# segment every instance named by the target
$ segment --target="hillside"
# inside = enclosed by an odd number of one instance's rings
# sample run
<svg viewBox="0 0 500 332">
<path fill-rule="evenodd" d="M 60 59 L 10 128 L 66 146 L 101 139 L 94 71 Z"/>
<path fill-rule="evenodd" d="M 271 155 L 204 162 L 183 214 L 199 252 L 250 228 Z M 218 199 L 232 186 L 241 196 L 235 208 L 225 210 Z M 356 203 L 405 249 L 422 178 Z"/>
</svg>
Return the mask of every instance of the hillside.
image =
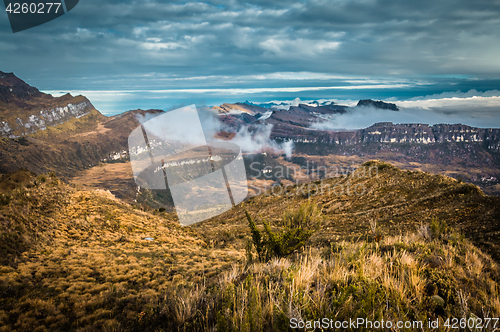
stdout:
<svg viewBox="0 0 500 332">
<path fill-rule="evenodd" d="M 353 240 L 366 237 L 370 232 L 370 220 L 376 220 L 378 229 L 382 234 L 394 236 L 415 230 L 423 223 L 430 223 L 433 218 L 442 219 L 462 232 L 476 244 L 500 261 L 500 247 L 497 240 L 500 230 L 500 198 L 486 195 L 474 185 L 458 181 L 449 177 L 417 171 L 404 171 L 384 162 L 372 161 L 365 164 L 350 175 L 316 181 L 309 184 L 290 185 L 272 188 L 276 194 L 271 191 L 249 199 L 241 206 L 204 222 L 194 225 L 207 239 L 216 237 L 214 232 L 220 232 L 222 228 L 226 234 L 239 234 L 247 228 L 243 209 L 247 209 L 250 213 L 274 221 L 280 220 L 284 211 L 289 208 L 296 208 L 309 196 L 323 205 L 323 212 L 328 220 L 324 227 L 313 238 L 318 244 L 334 240 Z M 231 241 L 240 242 L 236 237 Z M 373 171 L 368 171 L 371 164 Z"/>
<path fill-rule="evenodd" d="M 447 317 L 496 317 L 500 314 L 498 225 L 500 213 L 499 198 L 486 196 L 475 186 L 446 177 L 420 172 L 403 171 L 377 160 L 363 167 L 377 167 L 379 176 L 362 176 L 362 167 L 347 177 L 325 180 L 322 187 L 286 188 L 288 194 L 256 196 L 224 214 L 190 227 L 179 227 L 175 215 L 157 211 L 147 212 L 119 200 L 105 190 L 82 191 L 66 184 L 53 175 L 37 175 L 24 170 L 1 177 L 0 215 L 2 244 L 0 254 L 0 324 L 4 330 L 147 331 L 266 330 L 286 330 L 291 318 L 309 320 L 319 317 L 342 319 L 354 317 L 415 320 L 440 319 L 443 325 Z M 265 217 L 277 231 L 284 211 L 294 214 L 299 205 L 311 200 L 322 205 L 323 224 L 306 243 L 306 247 L 289 256 L 261 263 L 248 261 L 249 228 L 244 209 L 259 223 Z M 338 187 L 348 183 L 353 188 L 365 187 L 364 195 L 340 194 Z M 432 228 L 445 222 L 453 228 Z M 329 192 L 326 187 L 335 185 L 336 192 Z"/>
<path fill-rule="evenodd" d="M 0 174 L 4 174 L 24 168 L 36 173 L 54 172 L 60 177 L 67 180 L 80 174 L 85 170 L 105 162 L 119 162 L 128 157 L 127 139 L 131 131 L 139 125 L 137 117 L 162 112 L 158 110 L 135 110 L 126 112 L 116 116 L 106 117 L 93 107 L 89 100 L 83 96 L 74 97 L 69 94 L 59 97 L 54 97 L 39 91 L 11 73 L 0 72 L 0 157 L 2 161 L 0 165 Z M 126 198 L 130 201 L 134 200 L 136 187 L 131 176 L 112 179 L 113 186 L 119 186 L 115 192 L 119 197 Z"/>
<path fill-rule="evenodd" d="M 145 311 L 170 290 L 172 283 L 187 286 L 216 276 L 241 258 L 242 254 L 232 249 L 211 248 L 192 229 L 180 227 L 172 215 L 161 213 L 150 214 L 117 199 L 107 191 L 78 191 L 50 175 L 36 176 L 25 170 L 1 178 L 3 191 L 0 201 L 1 248 L 0 275 L 0 325 L 4 331 L 7 326 L 24 331 L 46 330 L 72 330 L 80 326 L 102 326 L 103 321 L 135 321 L 141 311 Z"/>
<path fill-rule="evenodd" d="M 82 96 L 74 97 L 68 94 L 57 98 L 41 92 L 36 88 L 31 86 L 11 73 L 5 73 L 0 71 L 0 136 L 11 138 L 16 138 L 67 122 L 72 119 L 81 117 L 91 113 L 91 112 L 98 113 L 102 120 L 103 116 L 95 110 L 93 106 L 88 99 Z"/>
<path fill-rule="evenodd" d="M 85 171 L 103 163 L 119 163 L 128 158 L 127 138 L 131 131 L 139 125 L 137 116 L 160 112 L 156 110 L 145 111 L 141 110 L 128 111 L 117 116 L 107 117 L 96 110 L 84 96 L 72 97 L 68 95 L 58 98 L 43 94 L 21 81 L 22 86 L 36 96 L 32 98 L 28 94 L 26 104 L 20 104 L 19 108 L 15 108 L 17 101 L 23 100 L 15 95 L 6 98 L 7 103 L 0 102 L 0 108 L 4 107 L 0 115 L 0 120 L 9 123 L 9 132 L 0 132 L 0 155 L 2 162 L 0 166 L 0 174 L 5 174 L 23 168 L 36 173 L 43 173 L 54 172 L 63 179 L 67 180 L 80 175 Z M 121 177 L 116 174 L 101 188 L 110 189 L 119 197 L 126 199 L 131 203 L 135 197 L 136 186 L 130 173 L 130 165 L 125 170 L 126 175 Z M 67 107 L 72 103 L 89 105 L 82 110 L 87 113 L 72 115 L 71 110 L 67 112 L 67 116 L 50 122 L 44 116 L 44 108 L 53 107 L 49 115 L 59 108 Z M 10 123 L 23 123 L 24 133 L 18 129 Z M 25 118 L 37 125 L 27 126 Z M 20 81 L 15 77 L 15 82 Z M 10 120 L 17 118 L 22 120 Z"/>
</svg>

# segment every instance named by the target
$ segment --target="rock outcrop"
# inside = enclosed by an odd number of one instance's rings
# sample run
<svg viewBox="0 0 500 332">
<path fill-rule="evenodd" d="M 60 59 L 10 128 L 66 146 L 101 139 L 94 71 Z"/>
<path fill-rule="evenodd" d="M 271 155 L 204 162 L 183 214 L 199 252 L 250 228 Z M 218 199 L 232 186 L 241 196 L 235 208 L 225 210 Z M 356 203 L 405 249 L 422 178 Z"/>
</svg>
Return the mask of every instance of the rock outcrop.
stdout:
<svg viewBox="0 0 500 332">
<path fill-rule="evenodd" d="M 478 128 L 460 124 L 439 124 L 431 126 L 427 124 L 394 124 L 391 122 L 381 122 L 364 129 L 348 131 L 326 131 L 302 130 L 299 135 L 282 130 L 273 130 L 274 138 L 284 140 L 292 140 L 297 143 L 319 143 L 345 146 L 366 143 L 422 144 L 446 143 L 453 142 L 476 143 L 481 144 L 487 149 L 496 152 L 500 152 L 500 129 Z"/>
<path fill-rule="evenodd" d="M 376 101 L 369 99 L 365 99 L 367 100 L 360 100 L 357 105 L 357 107 L 372 107 L 382 109 L 386 109 L 394 111 L 399 111 L 399 109 L 396 104 L 383 102 L 384 101 Z"/>
<path fill-rule="evenodd" d="M 16 77 L 13 73 L 5 73 L 0 70 L 0 102 L 6 103 L 15 101 L 19 100 L 23 101 L 27 101 L 33 98 L 40 97 L 42 96 L 42 93 L 36 88 L 29 85 L 20 79 Z"/>
<path fill-rule="evenodd" d="M 73 97 L 69 94 L 56 98 L 50 95 L 41 92 L 36 88 L 29 85 L 17 77 L 12 73 L 5 73 L 0 71 L 0 136 L 11 138 L 16 138 L 39 131 L 51 126 L 56 126 L 74 118 L 78 118 L 89 114 L 94 108 L 88 99 L 82 96 Z"/>
</svg>

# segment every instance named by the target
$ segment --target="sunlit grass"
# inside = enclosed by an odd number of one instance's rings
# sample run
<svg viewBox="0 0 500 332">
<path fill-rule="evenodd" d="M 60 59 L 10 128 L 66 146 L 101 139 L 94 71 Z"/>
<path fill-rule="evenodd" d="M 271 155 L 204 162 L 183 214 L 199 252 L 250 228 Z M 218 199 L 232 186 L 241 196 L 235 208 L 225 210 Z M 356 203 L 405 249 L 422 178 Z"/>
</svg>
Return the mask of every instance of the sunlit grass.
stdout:
<svg viewBox="0 0 500 332">
<path fill-rule="evenodd" d="M 321 196 L 326 225 L 315 233 L 304 246 L 285 257 L 273 258 L 267 263 L 247 262 L 244 243 L 250 240 L 246 218 L 235 209 L 226 222 L 214 225 L 210 220 L 211 232 L 204 232 L 204 227 L 180 227 L 172 214 L 150 214 L 116 199 L 109 191 L 79 191 L 52 176 L 32 182 L 9 193 L 9 202 L 0 208 L 2 237 L 8 240 L 9 247 L 2 247 L 0 271 L 0 331 L 46 331 L 63 330 L 86 331 L 278 331 L 288 330 L 290 319 L 313 320 L 324 317 L 339 320 L 361 317 L 370 319 L 415 320 L 480 317 L 496 317 L 500 316 L 499 271 L 497 263 L 467 240 L 451 226 L 453 220 L 472 215 L 473 206 L 458 209 L 458 205 L 449 205 L 451 194 L 461 203 L 470 195 L 477 197 L 473 189 L 450 179 L 411 174 L 403 181 L 390 180 L 391 176 L 404 176 L 388 166 L 381 178 L 365 201 L 372 209 L 386 208 L 389 203 L 399 204 L 400 198 L 383 195 L 389 186 L 408 194 L 420 185 L 444 185 L 430 194 L 436 202 L 429 203 L 421 198 L 410 208 L 397 210 L 400 222 L 416 219 L 421 210 L 426 215 L 404 231 L 391 229 L 393 223 L 381 217 L 370 225 L 374 215 L 366 213 L 359 198 L 334 207 L 336 196 Z M 304 198 L 259 197 L 244 204 L 252 213 L 267 218 L 275 228 L 280 223 L 284 212 L 298 208 Z M 448 219 L 439 216 L 438 203 L 450 214 Z M 445 302 L 439 307 L 432 299 L 437 296 Z"/>
</svg>

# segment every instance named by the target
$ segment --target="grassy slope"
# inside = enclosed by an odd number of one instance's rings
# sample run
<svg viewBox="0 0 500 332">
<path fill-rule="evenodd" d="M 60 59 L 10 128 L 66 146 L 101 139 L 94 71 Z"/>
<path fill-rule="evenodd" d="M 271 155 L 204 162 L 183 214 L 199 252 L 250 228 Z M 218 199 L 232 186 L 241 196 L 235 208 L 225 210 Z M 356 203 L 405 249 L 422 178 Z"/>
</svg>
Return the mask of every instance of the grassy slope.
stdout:
<svg viewBox="0 0 500 332">
<path fill-rule="evenodd" d="M 62 124 L 16 139 L 0 138 L 0 146 L 3 162 L 0 166 L 0 172 L 4 173 L 14 171 L 20 168 L 26 168 L 37 173 L 45 173 L 52 170 L 65 179 L 73 176 L 82 170 L 97 164 L 112 152 L 119 152 L 125 149 L 129 127 L 119 130 L 111 130 L 105 126 L 112 121 L 94 109 L 87 115 L 80 118 L 74 118 Z"/>
<path fill-rule="evenodd" d="M 416 171 L 404 171 L 382 162 L 375 162 L 372 166 L 378 167 L 378 174 L 373 170 L 369 173 L 369 166 L 358 169 L 356 173 L 347 177 L 332 178 L 303 185 L 287 187 L 287 194 L 276 195 L 269 193 L 251 198 L 236 208 L 202 223 L 193 226 L 208 238 L 219 238 L 226 233 L 225 243 L 238 243 L 241 248 L 244 244 L 233 234 L 248 233 L 243 211 L 245 207 L 253 215 L 262 217 L 272 221 L 280 220 L 283 213 L 288 207 L 296 208 L 309 195 L 323 205 L 323 212 L 327 219 L 323 229 L 314 236 L 313 241 L 320 243 L 336 240 L 353 240 L 366 238 L 370 232 L 370 221 L 376 220 L 381 233 L 386 236 L 403 234 L 414 231 L 423 223 L 429 223 L 432 218 L 441 219 L 460 230 L 476 244 L 500 261 L 500 250 L 497 239 L 500 232 L 500 197 L 485 196 L 476 186 L 458 181 L 449 177 Z M 275 188 L 275 193 L 282 191 L 286 188 Z M 354 194 L 356 190 L 364 193 L 361 195 Z"/>
<path fill-rule="evenodd" d="M 189 228 L 180 228 L 169 215 L 152 215 L 136 209 L 116 199 L 107 191 L 77 191 L 52 177 L 46 177 L 46 181 L 35 185 L 33 180 L 28 186 L 15 189 L 10 196 L 12 201 L 1 209 L 2 242 L 1 294 L 0 326 L 8 326 L 23 331 L 32 331 L 41 326 L 50 330 L 61 328 L 65 330 L 97 323 L 94 327 L 98 331 L 108 320 L 136 322 L 139 313 L 154 305 L 172 285 L 191 285 L 216 276 L 222 270 L 241 258 L 241 254 L 229 248 L 223 249 L 212 249 Z M 147 237 L 153 237 L 153 241 L 143 240 Z"/>
<path fill-rule="evenodd" d="M 213 307 L 218 313 L 215 324 L 220 330 L 245 331 L 287 331 L 293 318 L 307 322 L 325 318 L 340 322 L 361 318 L 372 321 L 392 321 L 394 328 L 397 321 L 407 322 L 423 322 L 422 328 L 415 324 L 406 329 L 386 329 L 404 331 L 450 331 L 444 326 L 448 317 L 462 319 L 496 317 L 500 314 L 500 301 L 498 280 L 499 272 L 498 265 L 468 242 L 455 233 L 448 233 L 444 238 L 431 239 L 419 234 L 386 237 L 379 243 L 367 241 L 353 242 L 338 242 L 333 246 L 320 251 L 312 248 L 294 257 L 273 260 L 266 264 L 256 263 L 246 267 L 239 267 L 224 275 L 220 288 L 216 294 L 220 304 Z M 377 329 L 362 325 L 353 329 L 331 329 L 338 330 L 372 331 Z M 439 329 L 429 329 L 426 325 L 429 319 L 439 321 Z M 492 324 L 485 331 L 494 331 Z"/>
<path fill-rule="evenodd" d="M 322 205 L 327 223 L 313 237 L 306 250 L 284 259 L 246 265 L 244 248 L 249 234 L 241 206 L 193 227 L 180 228 L 172 215 L 146 213 L 121 202 L 105 191 L 79 191 L 50 176 L 26 179 L 20 176 L 24 185 L 7 193 L 11 202 L 0 207 L 1 242 L 0 293 L 0 330 L 34 331 L 39 330 L 190 331 L 197 330 L 285 330 L 290 318 L 314 319 L 320 317 L 342 318 L 357 317 L 393 319 L 423 319 L 441 317 L 499 316 L 498 264 L 457 233 L 449 232 L 433 237 L 422 227 L 434 217 L 454 225 L 475 242 L 496 253 L 494 237 L 498 220 L 498 199 L 485 196 L 475 187 L 449 178 L 422 173 L 401 171 L 379 162 L 379 177 L 352 177 L 352 184 L 365 183 L 366 193 L 361 196 L 324 193 L 315 197 Z M 258 221 L 260 215 L 274 223 L 287 208 L 296 207 L 306 199 L 302 190 L 291 189 L 295 194 L 291 196 L 259 196 L 246 201 L 245 206 Z M 370 222 L 377 219 L 377 231 L 383 236 L 379 244 L 371 239 Z M 443 307 L 434 306 L 431 296 L 437 294 L 446 302 Z M 327 184 L 346 183 L 349 178 L 330 179 Z"/>
</svg>

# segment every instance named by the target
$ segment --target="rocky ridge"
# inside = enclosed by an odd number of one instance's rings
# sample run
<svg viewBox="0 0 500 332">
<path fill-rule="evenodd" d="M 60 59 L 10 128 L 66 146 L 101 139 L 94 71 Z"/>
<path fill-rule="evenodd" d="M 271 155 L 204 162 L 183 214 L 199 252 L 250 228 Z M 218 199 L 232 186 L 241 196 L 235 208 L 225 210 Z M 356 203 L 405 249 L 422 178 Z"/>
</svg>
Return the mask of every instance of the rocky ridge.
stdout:
<svg viewBox="0 0 500 332">
<path fill-rule="evenodd" d="M 35 133 L 40 130 L 44 130 L 50 127 L 66 122 L 71 119 L 81 117 L 90 113 L 94 108 L 90 101 L 86 98 L 82 96 L 73 97 L 69 94 L 56 98 L 50 95 L 41 92 L 36 88 L 31 86 L 11 73 L 5 73 L 0 71 L 0 136 L 11 138 L 18 138 L 22 136 Z"/>
<path fill-rule="evenodd" d="M 364 129 L 349 131 L 323 131 L 303 130 L 302 135 L 298 137 L 294 135 L 281 132 L 274 135 L 274 139 L 291 140 L 297 143 L 324 143 L 334 145 L 353 145 L 367 143 L 385 143 L 408 144 L 428 144 L 453 142 L 476 143 L 482 144 L 487 149 L 496 152 L 500 152 L 500 129 L 484 128 L 478 128 L 460 124 L 439 124 L 431 126 L 427 124 L 395 124 L 391 122 L 381 122 Z"/>
</svg>

